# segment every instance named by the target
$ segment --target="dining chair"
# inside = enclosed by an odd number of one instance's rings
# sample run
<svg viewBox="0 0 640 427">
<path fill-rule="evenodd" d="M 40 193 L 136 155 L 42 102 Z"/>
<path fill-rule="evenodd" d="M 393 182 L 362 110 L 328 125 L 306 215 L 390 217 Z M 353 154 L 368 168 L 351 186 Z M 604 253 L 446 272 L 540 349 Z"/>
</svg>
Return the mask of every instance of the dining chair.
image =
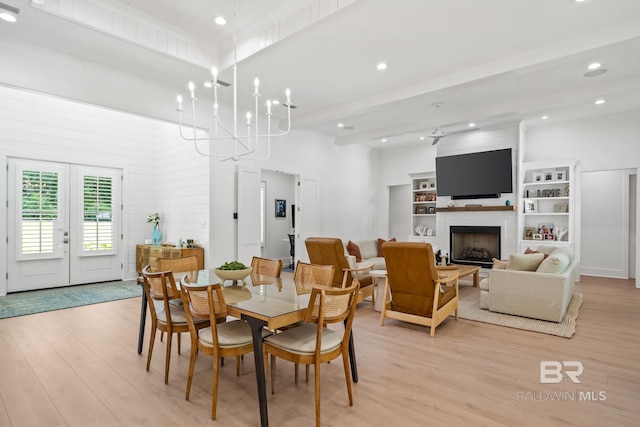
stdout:
<svg viewBox="0 0 640 427">
<path fill-rule="evenodd" d="M 189 400 L 197 352 L 202 353 L 213 357 L 212 412 L 212 418 L 216 420 L 219 370 L 219 361 L 224 357 L 236 356 L 236 376 L 240 374 L 239 356 L 253 352 L 253 342 L 252 335 L 249 325 L 243 320 L 224 321 L 227 315 L 227 308 L 220 283 L 200 286 L 191 285 L 186 274 L 181 280 L 181 293 L 192 343 L 185 399 Z M 198 328 L 198 321 L 207 321 L 208 327 L 204 328 Z M 262 335 L 267 336 L 269 332 L 265 330 Z"/>
<path fill-rule="evenodd" d="M 297 294 L 305 294 L 310 293 L 314 285 L 318 285 L 327 287 L 331 287 L 334 275 L 335 269 L 333 265 L 318 265 L 306 263 L 298 261 L 294 271 L 294 282 Z M 299 366 L 296 362 L 295 367 L 295 382 L 297 385 L 299 373 Z M 306 377 L 306 381 L 309 381 L 309 364 L 305 365 Z M 300 323 L 289 326 L 290 327 L 298 326 L 304 322 L 300 322 Z M 288 328 L 284 328 L 280 330 L 285 330 Z"/>
<path fill-rule="evenodd" d="M 252 274 L 256 274 L 269 276 L 276 277 L 280 277 L 282 268 L 282 260 L 279 259 L 277 260 L 259 257 L 253 256 L 251 264 L 252 270 Z"/>
<path fill-rule="evenodd" d="M 459 294 L 458 271 L 438 271 L 435 266 L 435 256 L 431 245 L 427 243 L 407 242 L 385 242 L 383 246 L 387 270 L 387 276 L 385 287 L 380 320 L 380 325 L 384 325 L 384 321 L 386 317 L 430 327 L 430 336 L 434 338 L 436 327 L 448 318 L 455 310 L 455 319 L 458 320 L 458 298 Z M 448 283 L 450 286 L 441 286 Z"/>
<path fill-rule="evenodd" d="M 156 330 L 167 333 L 165 364 L 165 385 L 168 381 L 172 341 L 173 332 L 178 335 L 178 354 L 180 354 L 180 349 L 181 333 L 185 332 L 189 332 L 189 326 L 186 319 L 184 307 L 169 303 L 182 298 L 180 292 L 177 288 L 173 274 L 169 271 L 151 272 L 149 266 L 145 266 L 142 271 L 143 277 L 145 295 L 149 301 L 162 301 L 162 310 L 150 309 L 152 324 L 147 361 L 146 370 L 149 371 L 155 339 Z M 197 323 L 198 328 L 203 328 L 208 326 L 208 320 L 199 320 Z"/>
<path fill-rule="evenodd" d="M 176 258 L 157 258 L 157 270 L 160 271 L 183 272 L 198 270 L 198 258 L 195 256 L 186 256 L 188 257 Z M 182 305 L 182 298 L 178 299 L 173 299 L 169 302 L 174 305 Z M 160 340 L 163 341 L 164 334 L 161 330 Z"/>
<path fill-rule="evenodd" d="M 264 357 L 270 354 L 271 368 L 271 382 L 272 394 L 275 393 L 276 357 L 298 364 L 314 365 L 315 391 L 316 426 L 320 426 L 320 364 L 330 361 L 342 355 L 349 402 L 349 406 L 353 405 L 349 358 L 349 339 L 353 322 L 359 289 L 358 282 L 347 288 L 324 288 L 316 287 L 312 288 L 304 324 L 265 338 L 263 347 Z M 325 325 L 344 322 L 344 328 L 342 332 L 329 328 Z"/>
</svg>

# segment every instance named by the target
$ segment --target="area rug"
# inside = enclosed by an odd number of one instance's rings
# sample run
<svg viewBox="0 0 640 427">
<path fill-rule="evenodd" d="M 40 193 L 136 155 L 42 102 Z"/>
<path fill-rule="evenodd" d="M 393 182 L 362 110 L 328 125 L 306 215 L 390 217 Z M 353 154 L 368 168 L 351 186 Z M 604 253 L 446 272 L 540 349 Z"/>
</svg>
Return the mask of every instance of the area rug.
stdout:
<svg viewBox="0 0 640 427">
<path fill-rule="evenodd" d="M 142 296 L 142 288 L 133 280 L 131 281 L 118 281 L 84 285 L 71 286 L 59 288 L 11 293 L 5 296 L 0 296 L 0 319 L 37 313 L 105 302 Z"/>
<path fill-rule="evenodd" d="M 576 330 L 576 323 L 579 309 L 583 301 L 583 295 L 579 293 L 574 294 L 570 302 L 566 313 L 562 322 L 558 323 L 505 314 L 491 312 L 480 308 L 480 289 L 476 287 L 464 286 L 460 286 L 459 318 L 503 326 L 569 338 L 573 336 Z"/>
</svg>

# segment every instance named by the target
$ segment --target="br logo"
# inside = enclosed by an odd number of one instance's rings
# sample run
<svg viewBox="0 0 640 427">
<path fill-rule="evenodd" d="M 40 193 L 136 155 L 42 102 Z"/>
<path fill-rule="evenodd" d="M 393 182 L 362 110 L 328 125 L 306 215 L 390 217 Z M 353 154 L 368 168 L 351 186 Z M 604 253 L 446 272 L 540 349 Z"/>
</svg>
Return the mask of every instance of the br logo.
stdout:
<svg viewBox="0 0 640 427">
<path fill-rule="evenodd" d="M 574 383 L 581 383 L 578 377 L 583 373 L 584 367 L 582 363 L 578 361 L 540 361 L 540 384 L 556 384 L 561 382 L 565 376 Z"/>
</svg>

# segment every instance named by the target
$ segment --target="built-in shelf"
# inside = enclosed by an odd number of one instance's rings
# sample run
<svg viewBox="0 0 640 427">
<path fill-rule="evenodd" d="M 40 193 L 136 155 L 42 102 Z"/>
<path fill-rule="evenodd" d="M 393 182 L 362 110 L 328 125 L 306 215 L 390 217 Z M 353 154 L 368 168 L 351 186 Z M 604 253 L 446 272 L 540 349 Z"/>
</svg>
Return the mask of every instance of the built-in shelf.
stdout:
<svg viewBox="0 0 640 427">
<path fill-rule="evenodd" d="M 436 212 L 460 212 L 467 211 L 465 212 L 472 211 L 514 211 L 516 210 L 515 206 L 510 206 L 499 206 L 474 206 L 452 207 L 440 207 L 436 208 Z"/>
</svg>

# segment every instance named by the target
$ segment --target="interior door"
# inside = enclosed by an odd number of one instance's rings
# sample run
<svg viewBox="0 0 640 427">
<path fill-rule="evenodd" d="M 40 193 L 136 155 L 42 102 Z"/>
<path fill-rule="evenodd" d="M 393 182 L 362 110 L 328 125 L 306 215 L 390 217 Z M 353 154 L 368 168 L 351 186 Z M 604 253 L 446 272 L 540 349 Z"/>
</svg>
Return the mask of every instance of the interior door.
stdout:
<svg viewBox="0 0 640 427">
<path fill-rule="evenodd" d="M 301 175 L 297 176 L 298 190 L 296 197 L 296 235 L 295 248 L 296 246 L 295 258 L 304 262 L 308 262 L 309 258 L 306 250 L 305 241 L 308 237 L 320 235 L 319 222 L 319 195 L 318 182 L 317 178 L 310 176 Z"/>
<path fill-rule="evenodd" d="M 114 169 L 102 168 L 18 159 L 9 159 L 8 180 L 9 199 L 8 216 L 8 291 L 12 292 L 114 280 L 118 280 L 122 277 L 120 249 L 121 183 L 121 171 Z"/>
<path fill-rule="evenodd" d="M 69 166 L 62 164 L 13 159 L 9 159 L 8 177 L 7 177 L 9 197 L 8 210 L 8 292 L 12 292 L 63 286 L 69 285 L 69 260 L 68 245 L 69 233 L 68 196 L 68 182 Z"/>
<path fill-rule="evenodd" d="M 261 256 L 261 234 L 260 199 L 261 177 L 260 169 L 238 166 L 237 173 L 238 188 L 237 199 L 238 206 L 237 255 L 237 260 L 248 265 L 254 256 Z"/>
</svg>

